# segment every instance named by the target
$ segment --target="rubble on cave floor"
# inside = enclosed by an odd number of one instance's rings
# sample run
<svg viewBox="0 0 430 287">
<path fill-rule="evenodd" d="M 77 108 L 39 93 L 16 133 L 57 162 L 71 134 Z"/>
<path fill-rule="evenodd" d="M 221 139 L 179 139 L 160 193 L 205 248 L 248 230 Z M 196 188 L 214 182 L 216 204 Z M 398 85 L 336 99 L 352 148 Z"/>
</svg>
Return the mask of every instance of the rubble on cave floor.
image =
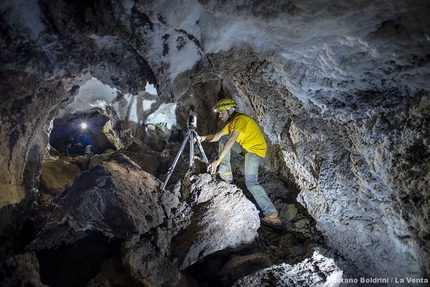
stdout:
<svg viewBox="0 0 430 287">
<path fill-rule="evenodd" d="M 154 195 L 148 210 L 164 210 L 162 213 L 134 212 L 133 225 L 128 224 L 120 218 L 130 218 L 130 212 L 115 208 L 115 214 L 100 219 L 98 213 L 90 214 L 92 225 L 84 228 L 87 221 L 81 211 L 69 217 L 80 221 L 68 226 L 59 225 L 47 232 L 44 238 L 39 233 L 38 240 L 31 245 L 34 250 L 43 250 L 53 248 L 52 244 L 59 244 L 56 248 L 61 247 L 62 242 L 69 242 L 79 247 L 88 244 L 105 244 L 112 253 L 99 255 L 99 266 L 112 266 L 101 262 L 106 262 L 106 256 L 118 257 L 118 244 L 126 246 L 121 253 L 128 258 L 129 266 L 135 266 L 134 274 L 147 274 L 156 286 L 162 286 L 162 277 L 179 281 L 186 274 L 198 282 L 205 282 L 206 286 L 230 286 L 239 279 L 270 266 L 282 264 L 294 265 L 312 257 L 315 248 L 324 246 L 323 239 L 316 229 L 313 221 L 299 204 L 293 201 L 294 197 L 284 184 L 271 173 L 266 171 L 261 176 L 261 183 L 269 188 L 275 203 L 280 210 L 280 216 L 283 222 L 283 229 L 274 229 L 259 224 L 258 210 L 246 188 L 242 190 L 243 180 L 239 175 L 236 180 L 237 185 L 229 185 L 221 181 L 214 183 L 208 175 L 202 177 L 198 175 L 204 164 L 197 160 L 195 169 L 188 173 L 184 172 L 188 163 L 182 159 L 175 176 L 184 177 L 165 192 L 157 191 Z M 59 157 L 49 159 L 50 163 L 56 160 L 63 162 L 75 163 L 88 167 L 81 172 L 87 173 L 85 183 L 91 181 L 100 188 L 106 184 L 106 172 L 97 167 L 103 162 L 121 166 L 126 165 L 125 170 L 141 173 L 147 167 L 137 164 L 126 155 L 127 151 L 119 151 L 109 153 L 72 159 Z M 39 226 L 34 229 L 42 228 L 41 218 L 50 225 L 53 218 L 64 218 L 65 214 L 52 216 L 58 205 L 71 191 L 82 189 L 82 182 L 80 188 L 65 186 L 65 191 L 57 194 L 48 191 L 49 185 L 46 181 L 41 189 L 43 198 L 47 199 L 39 210 Z M 249 215 L 238 212 L 221 211 L 216 206 L 226 206 L 231 201 L 237 202 L 247 198 L 252 211 Z M 148 155 L 154 162 L 142 161 L 154 170 L 154 163 L 169 163 L 156 154 Z M 161 182 L 148 173 L 146 179 L 153 182 L 151 189 L 158 190 Z M 141 260 L 136 254 L 149 258 L 151 267 L 140 268 Z M 103 274 L 94 275 L 93 283 L 99 280 L 109 280 L 102 276 L 109 274 L 105 269 Z M 207 193 L 208 185 L 216 185 L 217 192 L 209 196 Z M 92 203 L 89 196 L 87 208 L 80 207 L 76 210 L 89 210 Z M 153 270 L 160 268 L 169 272 L 169 276 Z M 229 214 L 236 214 L 240 215 L 228 222 Z M 125 204 L 117 203 L 106 204 L 106 208 Z M 128 183 L 130 190 L 141 183 Z M 135 237 L 127 237 L 130 231 L 139 235 Z M 52 237 L 56 230 L 60 237 L 56 240 Z M 76 226 L 81 226 L 85 231 L 75 231 Z M 218 196 L 220 189 L 224 192 L 225 198 Z M 43 260 L 42 265 L 45 271 L 47 262 Z M 162 198 L 162 204 L 158 203 L 156 198 Z M 246 226 L 250 226 L 241 232 L 237 231 Z M 206 238 L 196 242 L 195 235 L 199 238 Z M 132 201 L 126 205 L 131 210 Z M 195 202 L 195 207 L 189 206 L 190 202 Z M 78 243 L 88 239 L 90 243 Z M 62 238 L 63 234 L 68 234 L 68 238 Z M 70 176 L 76 177 L 75 173 L 71 172 Z M 158 167 L 159 171 L 167 169 Z M 180 259 L 171 261 L 172 257 Z M 112 172 L 121 168 L 115 167 Z M 165 210 L 170 205 L 170 211 Z M 238 224 L 238 218 L 243 221 Z M 220 200 L 214 200 L 217 196 Z"/>
<path fill-rule="evenodd" d="M 263 270 L 257 271 L 250 275 L 245 276 L 237 280 L 232 286 L 235 287 L 257 287 L 265 285 L 274 286 L 339 286 L 339 282 L 342 282 L 343 271 L 338 267 L 333 259 L 325 256 L 323 251 L 315 249 L 312 255 L 293 265 L 284 263 L 271 266 Z"/>
<path fill-rule="evenodd" d="M 313 238 L 307 238 L 301 234 L 284 229 L 280 230 L 261 226 L 258 230 L 258 236 L 255 241 L 248 245 L 244 245 L 239 248 L 223 250 L 209 256 L 189 267 L 188 271 L 193 275 L 203 281 L 212 283 L 212 286 L 231 286 L 239 279 L 260 270 L 276 265 L 285 264 L 294 265 L 312 257 L 316 249 L 320 248 L 324 249 L 324 243 Z"/>
</svg>

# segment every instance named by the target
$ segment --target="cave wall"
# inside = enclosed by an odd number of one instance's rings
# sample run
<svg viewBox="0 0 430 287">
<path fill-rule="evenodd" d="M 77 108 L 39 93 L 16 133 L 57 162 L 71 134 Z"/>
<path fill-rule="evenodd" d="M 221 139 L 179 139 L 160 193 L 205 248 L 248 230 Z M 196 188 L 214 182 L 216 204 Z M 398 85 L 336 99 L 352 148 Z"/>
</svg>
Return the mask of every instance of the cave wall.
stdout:
<svg viewBox="0 0 430 287">
<path fill-rule="evenodd" d="M 23 223 L 16 219 L 30 210 L 37 199 L 37 190 L 43 157 L 47 147 L 49 124 L 56 112 L 56 101 L 66 99 L 66 94 L 59 81 L 46 81 L 23 74 L 15 73 L 1 73 L 1 93 L 2 97 L 0 138 L 2 138 L 1 144 L 0 185 L 0 210 L 2 217 L 0 227 L 0 237 L 14 238 L 14 229 L 18 229 Z"/>
<path fill-rule="evenodd" d="M 318 227 L 328 239 L 330 246 L 361 269 L 374 276 L 403 275 L 429 276 L 429 160 L 430 156 L 428 127 L 430 108 L 429 64 L 430 60 L 429 20 L 430 5 L 424 0 L 393 3 L 387 0 L 371 1 L 303 1 L 299 3 L 292 1 L 139 1 L 33 1 L 26 2 L 2 1 L 0 22 L 2 50 L 0 71 L 1 85 L 1 152 L 0 179 L 3 235 L 18 215 L 13 207 L 33 196 L 40 172 L 40 164 L 48 141 L 46 132 L 52 118 L 78 93 L 79 87 L 73 79 L 87 73 L 124 93 L 135 94 L 143 90 L 148 82 L 156 85 L 160 99 L 166 102 L 182 101 L 187 104 L 183 113 L 189 113 L 189 104 L 194 96 L 197 111 L 205 111 L 222 95 L 230 95 L 237 100 L 242 110 L 254 116 L 263 128 L 272 148 L 265 164 L 290 180 L 294 180 L 301 189 L 299 199 L 318 223 Z M 208 88 L 219 89 L 219 93 L 194 93 Z M 214 128 L 202 126 L 203 131 Z"/>
<path fill-rule="evenodd" d="M 267 89 L 266 84 L 274 74 L 267 62 L 246 75 L 242 74 L 236 82 L 237 89 L 250 98 L 256 115 L 274 146 L 270 165 L 286 177 L 295 181 L 301 189 L 298 199 L 317 221 L 318 227 L 326 236 L 330 246 L 372 276 L 387 274 L 406 277 L 423 276 L 428 272 L 428 254 L 429 195 L 428 191 L 430 158 L 426 125 L 429 119 L 428 92 L 418 92 L 414 95 L 404 95 L 398 90 L 368 92 L 364 94 L 345 95 L 349 100 L 342 99 L 343 107 L 320 109 L 311 105 L 305 105 L 287 91 L 276 88 Z M 276 157 L 281 157 L 286 167 L 276 165 Z M 258 93 L 265 87 L 264 96 Z"/>
</svg>

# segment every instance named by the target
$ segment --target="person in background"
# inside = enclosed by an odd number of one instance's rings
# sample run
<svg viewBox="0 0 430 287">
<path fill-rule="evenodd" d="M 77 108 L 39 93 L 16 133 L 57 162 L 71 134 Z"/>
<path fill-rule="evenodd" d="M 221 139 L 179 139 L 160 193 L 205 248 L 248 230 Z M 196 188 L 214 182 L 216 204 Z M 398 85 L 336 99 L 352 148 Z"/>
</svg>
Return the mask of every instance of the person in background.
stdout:
<svg viewBox="0 0 430 287">
<path fill-rule="evenodd" d="M 66 156 L 71 156 L 72 154 L 85 155 L 89 154 L 91 151 L 91 141 L 89 136 L 85 128 L 80 128 L 79 131 L 69 137 L 66 143 Z"/>
<path fill-rule="evenodd" d="M 281 222 L 278 216 L 278 211 L 257 179 L 258 175 L 259 166 L 266 154 L 267 146 L 263 135 L 257 124 L 252 118 L 245 114 L 237 112 L 237 106 L 234 100 L 226 98 L 219 101 L 213 110 L 218 113 L 222 121 L 227 123 L 223 129 L 215 134 L 200 136 L 197 138 L 202 142 L 219 142 L 219 153 L 217 159 L 208 165 L 208 169 L 212 174 L 216 173 L 218 167 L 220 177 L 227 182 L 233 183 L 233 178 L 230 161 L 231 150 L 236 152 L 245 154 L 245 183 L 264 215 L 262 222 L 272 225 L 281 226 Z"/>
</svg>

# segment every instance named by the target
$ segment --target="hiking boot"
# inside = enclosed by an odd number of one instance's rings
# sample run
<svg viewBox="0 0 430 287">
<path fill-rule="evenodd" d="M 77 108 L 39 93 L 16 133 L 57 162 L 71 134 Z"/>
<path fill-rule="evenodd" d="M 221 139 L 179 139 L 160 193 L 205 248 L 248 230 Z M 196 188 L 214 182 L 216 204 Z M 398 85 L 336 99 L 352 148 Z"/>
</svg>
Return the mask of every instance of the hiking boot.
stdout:
<svg viewBox="0 0 430 287">
<path fill-rule="evenodd" d="M 274 214 L 261 218 L 261 223 L 262 223 L 269 226 L 278 228 L 282 228 L 282 224 L 278 216 L 278 214 Z"/>
</svg>

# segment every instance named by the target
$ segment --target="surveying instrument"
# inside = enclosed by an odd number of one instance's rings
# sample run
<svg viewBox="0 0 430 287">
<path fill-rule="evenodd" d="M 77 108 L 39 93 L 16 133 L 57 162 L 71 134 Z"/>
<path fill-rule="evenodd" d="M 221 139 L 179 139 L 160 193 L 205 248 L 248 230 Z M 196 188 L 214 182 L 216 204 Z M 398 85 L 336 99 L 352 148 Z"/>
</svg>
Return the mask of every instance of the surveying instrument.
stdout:
<svg viewBox="0 0 430 287">
<path fill-rule="evenodd" d="M 198 146 L 206 164 L 209 165 L 209 162 L 196 132 L 195 129 L 197 126 L 197 117 L 194 115 L 190 115 L 188 119 L 188 130 L 185 138 L 171 167 L 168 169 L 167 176 L 162 188 L 164 190 L 175 168 L 180 156 L 184 149 L 188 140 L 190 144 L 189 148 L 190 150 L 189 159 L 189 171 L 193 167 L 194 163 L 194 143 L 197 143 Z M 212 179 L 216 181 L 215 175 L 212 175 Z"/>
</svg>

